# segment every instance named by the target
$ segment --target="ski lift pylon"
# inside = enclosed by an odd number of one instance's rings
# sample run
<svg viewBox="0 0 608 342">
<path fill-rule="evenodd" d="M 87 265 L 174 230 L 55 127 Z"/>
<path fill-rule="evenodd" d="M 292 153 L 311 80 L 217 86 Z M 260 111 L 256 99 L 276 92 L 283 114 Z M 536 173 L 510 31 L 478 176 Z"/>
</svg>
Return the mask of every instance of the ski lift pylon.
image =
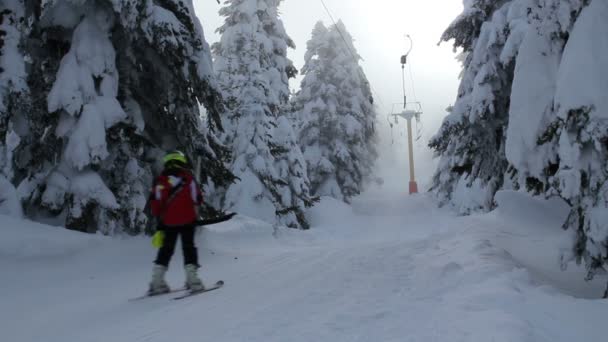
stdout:
<svg viewBox="0 0 608 342">
<path fill-rule="evenodd" d="M 401 56 L 402 72 L 403 98 L 404 102 L 398 105 L 403 105 L 403 109 L 399 112 L 395 111 L 395 104 L 394 104 L 390 114 L 395 118 L 395 123 L 398 123 L 398 118 L 400 117 L 407 120 L 408 144 L 410 177 L 409 188 L 409 193 L 414 194 L 418 193 L 418 186 L 415 177 L 414 154 L 413 143 L 412 120 L 415 118 L 418 124 L 420 121 L 420 117 L 422 114 L 422 106 L 420 102 L 408 102 L 407 97 L 405 83 L 405 66 L 407 63 L 409 54 L 410 54 L 413 48 L 413 39 L 408 35 L 405 36 L 409 41 L 410 44 L 409 49 L 406 54 Z M 412 88 L 413 86 L 413 78 L 412 80 Z"/>
</svg>

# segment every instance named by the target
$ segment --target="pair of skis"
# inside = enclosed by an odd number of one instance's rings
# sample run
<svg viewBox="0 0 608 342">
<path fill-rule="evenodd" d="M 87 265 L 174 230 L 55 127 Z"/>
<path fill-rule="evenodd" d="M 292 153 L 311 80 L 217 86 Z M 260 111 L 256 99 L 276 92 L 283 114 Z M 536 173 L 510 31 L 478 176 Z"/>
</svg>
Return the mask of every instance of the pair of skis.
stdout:
<svg viewBox="0 0 608 342">
<path fill-rule="evenodd" d="M 182 292 L 187 291 L 187 292 L 172 298 L 174 300 L 180 300 L 200 294 L 208 292 L 219 289 L 224 285 L 224 281 L 220 280 L 213 285 L 202 290 L 196 291 L 190 291 L 185 288 L 181 288 L 172 290 L 166 293 L 159 294 L 155 295 L 151 295 L 147 294 L 136 298 L 129 299 L 130 302 L 142 300 L 147 298 L 158 297 L 169 294 L 173 294 Z"/>
<path fill-rule="evenodd" d="M 187 298 L 192 296 L 211 291 L 221 288 L 224 284 L 224 280 L 219 280 L 213 285 L 202 290 L 196 291 L 189 291 L 185 288 L 181 288 L 172 290 L 166 293 L 155 295 L 151 295 L 147 294 L 136 298 L 129 299 L 129 301 L 136 301 L 141 300 L 146 298 L 155 297 L 159 296 L 187 291 L 186 293 L 180 295 L 172 298 L 175 300 L 179 300 Z M 208 219 L 200 219 L 194 224 L 197 226 L 203 226 L 216 224 L 227 221 L 233 218 L 238 213 L 231 213 L 229 214 L 220 216 Z"/>
</svg>

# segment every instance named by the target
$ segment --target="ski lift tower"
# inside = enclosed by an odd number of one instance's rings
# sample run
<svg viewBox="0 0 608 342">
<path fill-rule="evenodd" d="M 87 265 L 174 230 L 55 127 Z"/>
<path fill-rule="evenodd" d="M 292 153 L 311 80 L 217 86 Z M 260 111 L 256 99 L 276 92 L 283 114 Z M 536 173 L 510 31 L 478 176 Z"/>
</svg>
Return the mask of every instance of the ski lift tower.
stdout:
<svg viewBox="0 0 608 342">
<path fill-rule="evenodd" d="M 398 122 L 398 117 L 408 120 L 407 121 L 409 160 L 410 177 L 409 184 L 409 194 L 418 194 L 418 186 L 415 177 L 414 153 L 413 146 L 412 120 L 415 119 L 419 122 L 422 112 L 422 107 L 420 102 L 407 102 L 407 97 L 405 87 L 405 66 L 407 63 L 407 59 L 413 47 L 413 42 L 410 36 L 406 35 L 410 42 L 410 50 L 404 55 L 401 58 L 403 81 L 403 97 L 404 95 L 403 110 L 400 112 L 395 112 L 393 106 L 393 111 L 391 115 L 394 117 L 396 122 Z"/>
<path fill-rule="evenodd" d="M 410 103 L 406 103 L 403 110 L 401 112 L 393 113 L 392 115 L 397 121 L 397 116 L 407 120 L 408 147 L 409 153 L 409 169 L 410 173 L 409 188 L 409 193 L 414 194 L 418 193 L 418 186 L 415 177 L 415 170 L 414 157 L 413 144 L 412 121 L 414 119 L 419 120 L 420 116 L 422 113 L 421 106 L 419 102 L 414 102 Z"/>
</svg>

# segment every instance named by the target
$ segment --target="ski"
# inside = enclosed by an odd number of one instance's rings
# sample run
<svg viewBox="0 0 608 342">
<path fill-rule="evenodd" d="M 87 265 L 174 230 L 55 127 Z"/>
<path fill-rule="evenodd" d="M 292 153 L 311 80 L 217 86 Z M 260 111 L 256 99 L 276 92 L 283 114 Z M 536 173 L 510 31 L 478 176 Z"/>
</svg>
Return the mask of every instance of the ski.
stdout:
<svg viewBox="0 0 608 342">
<path fill-rule="evenodd" d="M 142 300 L 147 298 L 158 297 L 165 295 L 172 294 L 184 291 L 187 291 L 187 288 L 183 287 L 182 288 L 174 289 L 170 290 L 169 292 L 151 295 L 149 294 L 145 294 L 141 296 L 133 298 L 128 299 L 129 302 L 137 301 Z"/>
<path fill-rule="evenodd" d="M 199 294 L 215 290 L 220 288 L 224 285 L 224 281 L 220 280 L 219 280 L 212 286 L 203 290 L 197 291 L 191 291 L 177 297 L 174 297 L 173 300 L 179 300 L 183 299 Z"/>
</svg>

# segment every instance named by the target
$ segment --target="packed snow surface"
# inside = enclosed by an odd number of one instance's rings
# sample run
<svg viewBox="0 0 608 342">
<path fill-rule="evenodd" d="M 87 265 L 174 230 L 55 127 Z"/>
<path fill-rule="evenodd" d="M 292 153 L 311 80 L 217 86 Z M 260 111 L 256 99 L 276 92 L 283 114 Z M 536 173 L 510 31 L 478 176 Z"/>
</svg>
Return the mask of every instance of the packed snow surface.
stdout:
<svg viewBox="0 0 608 342">
<path fill-rule="evenodd" d="M 229 222 L 204 229 L 198 237 L 202 279 L 209 284 L 221 278 L 227 282 L 222 289 L 180 301 L 172 301 L 170 295 L 133 302 L 127 299 L 141 295 L 147 288 L 154 252 L 148 239 L 91 236 L 1 216 L 0 265 L 3 276 L 0 286 L 0 328 L 3 342 L 43 341 L 47 342 L 224 341 L 492 341 L 496 342 L 537 341 L 603 341 L 608 302 L 600 300 L 605 279 L 583 283 L 584 271 L 572 265 L 566 273 L 560 271 L 559 247 L 569 234 L 560 229 L 564 204 L 537 200 L 518 193 L 506 192 L 498 194 L 499 209 L 493 213 L 463 218 L 437 208 L 427 195 L 412 196 L 377 192 L 360 197 L 350 206 L 326 198 L 308 214 L 313 228 L 306 232 L 275 228 L 263 222 L 240 216 Z M 167 277 L 171 285 L 178 288 L 184 282 L 179 249 Z"/>
</svg>

